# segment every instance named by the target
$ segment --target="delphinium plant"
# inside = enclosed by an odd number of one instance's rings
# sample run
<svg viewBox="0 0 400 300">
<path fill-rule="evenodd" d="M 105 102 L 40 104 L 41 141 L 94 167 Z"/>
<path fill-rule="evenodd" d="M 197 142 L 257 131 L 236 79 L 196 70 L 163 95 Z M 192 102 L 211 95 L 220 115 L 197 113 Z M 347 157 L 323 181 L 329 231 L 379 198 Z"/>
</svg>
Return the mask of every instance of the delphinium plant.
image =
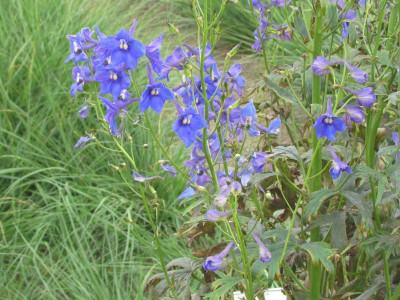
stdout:
<svg viewBox="0 0 400 300">
<path fill-rule="evenodd" d="M 127 179 L 119 166 L 115 167 L 134 195 L 142 200 L 152 229 L 162 271 L 149 279 L 147 286 L 154 297 L 165 296 L 183 299 L 205 296 L 218 299 L 239 288 L 250 300 L 272 285 L 280 285 L 295 299 L 370 297 L 395 299 L 400 295 L 398 255 L 400 251 L 398 187 L 398 92 L 398 23 L 400 3 L 385 1 L 379 3 L 331 1 L 246 1 L 244 8 L 250 12 L 255 41 L 251 50 L 261 54 L 264 70 L 257 84 L 249 87 L 242 73 L 242 65 L 234 60 L 241 44 L 234 46 L 218 64 L 214 58 L 225 7 L 236 2 L 206 0 L 190 2 L 197 25 L 197 47 L 184 43 L 178 29 L 170 22 L 169 29 L 176 34 L 177 47 L 163 60 L 160 51 L 164 35 L 155 37 L 147 46 L 134 38 L 136 20 L 130 30 L 121 29 L 116 35 L 106 36 L 95 27 L 96 34 L 86 27 L 76 35 L 67 37 L 72 45 L 69 59 L 75 63 L 71 93 L 75 97 L 87 85 L 92 85 L 91 93 L 97 93 L 96 102 L 85 104 L 79 112 L 81 118 L 89 117 L 91 108 L 107 128 L 116 151 L 124 155 L 133 175 Z M 161 176 L 137 168 L 129 130 L 147 130 L 165 158 L 158 163 L 165 172 L 188 181 L 176 202 L 191 216 L 175 235 L 186 239 L 193 255 L 165 263 L 157 220 L 157 209 L 150 200 L 157 192 L 152 185 Z M 187 160 L 181 165 L 155 131 L 154 124 L 167 105 L 175 112 L 166 116 L 174 122 L 170 129 L 187 150 Z M 286 64 L 277 65 L 274 58 L 280 50 L 284 61 L 287 44 L 296 50 Z M 97 138 L 89 133 L 79 139 L 76 148 L 95 142 L 102 147 Z M 148 85 L 144 88 L 138 87 L 137 78 L 140 69 L 147 73 Z M 135 104 L 139 110 L 138 117 L 129 109 Z"/>
</svg>

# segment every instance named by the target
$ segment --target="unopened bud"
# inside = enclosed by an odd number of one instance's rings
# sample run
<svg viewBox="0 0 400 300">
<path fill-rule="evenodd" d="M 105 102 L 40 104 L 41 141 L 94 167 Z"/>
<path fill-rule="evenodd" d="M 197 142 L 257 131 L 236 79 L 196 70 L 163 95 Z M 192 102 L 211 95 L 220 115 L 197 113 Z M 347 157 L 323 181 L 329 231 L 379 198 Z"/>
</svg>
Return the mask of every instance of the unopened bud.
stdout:
<svg viewBox="0 0 400 300">
<path fill-rule="evenodd" d="M 333 90 L 337 90 L 340 89 L 340 85 L 336 84 L 335 84 L 332 86 Z"/>
<path fill-rule="evenodd" d="M 268 190 L 266 194 L 265 193 L 265 198 L 268 200 L 272 200 L 273 199 L 272 195 Z"/>
<path fill-rule="evenodd" d="M 173 23 L 169 23 L 168 21 L 168 27 L 171 32 L 174 33 L 180 34 L 179 30 L 175 27 Z"/>
<path fill-rule="evenodd" d="M 196 185 L 195 188 L 196 191 L 201 193 L 205 193 L 207 190 L 202 186 Z"/>
<path fill-rule="evenodd" d="M 303 53 L 302 56 L 303 59 L 306 59 L 308 55 L 306 54 L 308 53 Z"/>
<path fill-rule="evenodd" d="M 234 160 L 235 159 L 237 161 L 240 159 L 241 155 L 239 153 L 235 154 Z"/>
<path fill-rule="evenodd" d="M 121 168 L 125 168 L 126 167 L 126 163 L 124 162 L 125 163 L 121 163 L 120 166 Z"/>
<path fill-rule="evenodd" d="M 143 144 L 142 148 L 146 150 L 147 149 L 149 148 L 149 145 L 147 144 Z"/>
<path fill-rule="evenodd" d="M 236 55 L 238 51 L 242 44 L 241 42 L 238 44 L 227 53 L 226 58 L 227 59 L 229 59 Z"/>
</svg>

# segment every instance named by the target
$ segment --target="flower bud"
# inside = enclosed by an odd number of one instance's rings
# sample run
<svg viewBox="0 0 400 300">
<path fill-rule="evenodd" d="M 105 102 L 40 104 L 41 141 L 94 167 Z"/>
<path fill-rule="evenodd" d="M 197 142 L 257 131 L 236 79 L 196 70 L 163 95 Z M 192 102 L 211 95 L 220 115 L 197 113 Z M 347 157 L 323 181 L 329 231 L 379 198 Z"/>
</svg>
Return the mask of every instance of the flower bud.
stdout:
<svg viewBox="0 0 400 300">
<path fill-rule="evenodd" d="M 144 148 L 145 150 L 149 148 L 149 145 L 147 144 L 143 144 L 142 148 L 143 146 L 143 150 Z"/>
</svg>

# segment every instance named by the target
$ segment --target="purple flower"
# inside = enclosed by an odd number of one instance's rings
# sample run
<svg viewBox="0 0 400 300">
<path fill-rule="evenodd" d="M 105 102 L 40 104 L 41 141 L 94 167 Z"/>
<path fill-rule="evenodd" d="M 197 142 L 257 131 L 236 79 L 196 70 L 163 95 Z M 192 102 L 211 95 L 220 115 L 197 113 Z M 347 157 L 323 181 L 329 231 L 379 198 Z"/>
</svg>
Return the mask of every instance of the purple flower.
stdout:
<svg viewBox="0 0 400 300">
<path fill-rule="evenodd" d="M 120 96 L 122 90 L 127 89 L 130 85 L 130 80 L 129 76 L 125 73 L 123 69 L 119 67 L 108 66 L 99 70 L 95 74 L 95 79 L 101 83 L 100 94 L 112 94 L 114 100 Z"/>
<path fill-rule="evenodd" d="M 211 222 L 215 222 L 219 220 L 224 217 L 228 216 L 232 214 L 232 211 L 223 211 L 223 212 L 216 210 L 215 210 L 212 209 L 207 211 L 205 217 L 207 221 Z"/>
<path fill-rule="evenodd" d="M 239 64 L 233 64 L 227 73 L 225 79 L 226 82 L 229 82 L 230 88 L 231 90 L 235 90 L 236 91 L 238 95 L 242 96 L 242 89 L 243 89 L 245 85 L 245 81 L 243 77 L 238 74 L 240 74 L 242 70 L 242 66 Z"/>
<path fill-rule="evenodd" d="M 259 173 L 261 173 L 262 172 L 267 161 L 267 155 L 263 152 L 261 152 L 257 151 L 253 153 L 251 157 L 251 161 L 253 168 L 254 172 Z"/>
<path fill-rule="evenodd" d="M 172 69 L 183 70 L 183 65 L 186 61 L 186 58 L 187 57 L 191 57 L 189 53 L 184 53 L 187 55 L 185 56 L 179 45 L 173 52 L 170 56 L 167 57 L 162 67 L 161 74 L 162 72 L 163 78 L 169 79 L 169 73 Z"/>
<path fill-rule="evenodd" d="M 87 118 L 91 108 L 89 108 L 91 107 L 86 105 L 82 107 L 78 112 L 79 117 L 83 119 L 86 118 Z"/>
<path fill-rule="evenodd" d="M 356 106 L 346 105 L 344 109 L 345 109 L 345 114 L 343 115 L 343 119 L 345 123 L 348 128 L 351 128 L 351 122 L 349 121 L 353 121 L 355 123 L 360 123 L 364 120 L 365 116 L 365 115 L 362 108 L 358 106 Z"/>
<path fill-rule="evenodd" d="M 84 51 L 86 49 L 81 40 L 81 36 L 78 32 L 78 34 L 74 36 L 68 35 L 67 37 L 70 41 L 70 48 L 71 52 L 65 62 L 69 62 L 72 59 L 75 64 L 77 64 L 81 61 L 84 62 L 88 61 L 88 57 Z"/>
<path fill-rule="evenodd" d="M 234 246 L 234 242 L 230 242 L 223 251 L 216 255 L 208 257 L 203 265 L 204 270 L 209 271 L 215 272 L 215 271 L 219 270 L 222 265 L 223 261 L 223 260 L 227 255 L 232 247 Z"/>
<path fill-rule="evenodd" d="M 157 38 L 152 40 L 150 44 L 145 47 L 146 49 L 146 55 L 150 61 L 152 68 L 157 75 L 162 76 L 162 70 L 163 62 L 161 57 L 160 50 L 164 34 L 162 34 Z"/>
<path fill-rule="evenodd" d="M 88 142 L 94 139 L 91 137 L 83 136 L 85 137 L 81 137 L 75 145 L 74 148 L 75 149 L 79 148 L 83 148 L 86 144 Z"/>
<path fill-rule="evenodd" d="M 134 171 L 133 174 L 133 178 L 134 180 L 139 182 L 143 182 L 155 179 L 163 179 L 163 177 L 158 176 L 144 177 L 138 173 Z"/>
<path fill-rule="evenodd" d="M 291 39 L 290 31 L 287 24 L 283 25 L 275 26 L 272 27 L 278 32 L 276 33 L 272 33 L 272 36 L 280 40 L 286 41 L 290 41 Z"/>
<path fill-rule="evenodd" d="M 356 90 L 344 87 L 343 89 L 349 92 L 355 96 L 359 105 L 368 108 L 372 107 L 373 105 L 376 101 L 376 97 L 373 91 L 372 87 L 368 87 L 360 89 L 361 90 Z"/>
<path fill-rule="evenodd" d="M 196 113 L 196 111 L 194 108 L 190 107 L 178 116 L 178 118 L 173 125 L 173 129 L 184 143 L 187 148 L 194 143 L 196 138 L 196 132 L 200 129 L 206 128 L 207 126 L 206 120 L 200 115 Z"/>
<path fill-rule="evenodd" d="M 177 200 L 178 202 L 182 200 L 182 199 L 189 198 L 195 195 L 195 190 L 191 187 L 186 188 L 178 197 Z"/>
<path fill-rule="evenodd" d="M 242 121 L 245 125 L 245 126 L 249 128 L 249 135 L 251 136 L 255 136 L 260 135 L 260 132 L 255 128 L 254 124 L 256 121 L 256 111 L 252 98 L 249 103 L 244 106 L 241 112 L 241 115 Z"/>
<path fill-rule="evenodd" d="M 338 131 L 344 131 L 345 129 L 345 123 L 339 118 L 333 115 L 332 114 L 332 105 L 331 98 L 328 98 L 327 108 L 326 113 L 320 116 L 315 122 L 313 126 L 314 127 L 316 128 L 316 134 L 318 138 L 321 138 L 325 136 L 328 140 L 332 141 L 335 140 L 337 130 Z"/>
<path fill-rule="evenodd" d="M 124 110 L 126 110 L 127 106 L 133 102 L 134 102 L 134 99 L 122 100 L 118 100 L 115 102 L 111 102 L 110 100 L 100 96 L 99 97 L 103 102 L 104 106 L 106 106 L 107 110 L 106 115 L 105 113 L 104 119 L 108 122 L 111 134 L 116 135 L 120 134 L 121 130 L 122 130 L 123 122 L 121 124 L 119 129 L 117 129 L 117 125 L 116 120 L 117 116 Z"/>
<path fill-rule="evenodd" d="M 144 45 L 140 42 L 132 38 L 130 34 L 123 27 L 115 37 L 111 37 L 107 43 L 107 49 L 110 56 L 111 54 L 111 60 L 114 65 L 119 65 L 123 63 L 130 69 L 133 70 L 136 68 L 137 62 L 146 52 Z"/>
<path fill-rule="evenodd" d="M 256 241 L 259 247 L 260 259 L 260 261 L 264 263 L 266 262 L 270 262 L 271 258 L 272 258 L 271 254 L 269 250 L 262 242 L 257 235 L 253 234 L 252 235 L 251 235 L 255 241 Z"/>
<path fill-rule="evenodd" d="M 159 82 L 160 83 L 155 83 L 146 87 L 141 96 L 140 105 L 140 109 L 142 113 L 146 111 L 150 106 L 155 112 L 160 113 L 162 112 L 163 107 L 166 100 L 173 100 L 176 96 L 174 94 L 169 88 L 165 87 L 163 83 Z"/>
<path fill-rule="evenodd" d="M 364 71 L 359 69 L 355 66 L 352 66 L 349 62 L 345 61 L 344 62 L 349 70 L 349 71 L 351 74 L 351 75 L 356 82 L 360 84 L 366 83 L 368 80 L 368 74 Z"/>
<path fill-rule="evenodd" d="M 83 92 L 83 87 L 86 82 L 89 82 L 94 80 L 92 76 L 91 75 L 90 69 L 86 66 L 75 66 L 72 70 L 72 76 L 75 82 L 71 85 L 70 92 L 71 95 L 75 97 L 77 92 Z"/>
<path fill-rule="evenodd" d="M 392 139 L 395 144 L 395 146 L 399 147 L 400 145 L 399 139 L 399 135 L 398 132 L 393 132 L 392 135 Z M 399 151 L 396 155 L 395 161 L 398 162 L 400 156 L 400 152 Z"/>
<path fill-rule="evenodd" d="M 323 76 L 327 75 L 331 73 L 331 69 L 329 67 L 334 65 L 341 64 L 343 63 L 340 61 L 331 61 L 321 56 L 318 56 L 318 57 L 314 59 L 312 65 L 312 69 L 317 76 Z"/>
<path fill-rule="evenodd" d="M 177 170 L 176 172 L 175 168 L 168 164 L 168 161 L 160 161 L 160 165 L 164 171 L 168 172 L 174 177 L 176 177 L 177 173 Z"/>
<path fill-rule="evenodd" d="M 331 145 L 329 145 L 330 151 L 333 159 L 332 166 L 329 171 L 333 179 L 336 180 L 342 172 L 346 172 L 352 174 L 352 169 L 345 163 L 339 159 Z"/>
<path fill-rule="evenodd" d="M 268 128 L 263 127 L 263 126 L 255 122 L 254 124 L 256 127 L 258 129 L 262 132 L 268 134 L 278 134 L 280 125 L 281 125 L 281 121 L 280 117 L 278 117 L 273 120 Z"/>
<path fill-rule="evenodd" d="M 220 194 L 215 197 L 214 202 L 216 206 L 220 207 L 224 206 L 227 200 L 229 195 L 232 193 L 240 193 L 242 189 L 241 184 L 237 181 L 233 181 L 233 183 L 229 177 L 223 177 L 219 179 L 219 183 L 221 187 L 220 190 Z"/>
</svg>

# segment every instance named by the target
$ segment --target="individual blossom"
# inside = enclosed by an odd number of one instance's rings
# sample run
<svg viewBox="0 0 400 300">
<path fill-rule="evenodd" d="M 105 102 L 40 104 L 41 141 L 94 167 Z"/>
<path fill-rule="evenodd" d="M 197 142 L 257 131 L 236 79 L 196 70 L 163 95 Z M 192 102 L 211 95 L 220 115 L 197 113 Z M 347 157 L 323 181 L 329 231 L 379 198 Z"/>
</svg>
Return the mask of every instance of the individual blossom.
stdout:
<svg viewBox="0 0 400 300">
<path fill-rule="evenodd" d="M 190 57 L 190 55 L 188 52 L 184 53 L 183 52 L 180 46 L 178 46 L 173 52 L 170 56 L 167 57 L 163 65 L 162 66 L 161 72 L 163 76 L 164 79 L 165 77 L 168 81 L 169 79 L 169 73 L 172 69 L 183 70 L 183 64 L 187 61 L 186 57 Z"/>
<path fill-rule="evenodd" d="M 238 74 L 240 74 L 242 70 L 242 66 L 239 64 L 235 64 L 230 67 L 230 68 L 226 75 L 225 80 L 227 83 L 228 81 L 231 90 L 235 90 L 239 96 L 242 96 L 242 89 L 243 89 L 245 85 L 245 81 L 243 77 Z"/>
<path fill-rule="evenodd" d="M 157 176 L 145 177 L 138 173 L 134 171 L 133 174 L 133 178 L 134 180 L 139 182 L 143 182 L 156 179 L 163 179 L 163 177 Z"/>
<path fill-rule="evenodd" d="M 352 174 L 352 169 L 348 165 L 338 158 L 332 146 L 330 145 L 329 144 L 330 151 L 333 159 L 332 166 L 329 171 L 333 179 L 336 180 L 342 172 L 346 172 L 350 174 Z"/>
<path fill-rule="evenodd" d="M 83 136 L 83 138 L 82 136 L 74 146 L 74 149 L 81 148 L 83 148 L 86 144 L 87 143 L 92 140 L 93 140 L 93 137 L 91 137 Z"/>
<path fill-rule="evenodd" d="M 153 78 L 151 69 L 149 65 L 147 64 L 148 75 L 149 79 L 149 84 L 143 92 L 141 96 L 140 105 L 140 109 L 142 113 L 146 111 L 150 106 L 156 113 L 161 113 L 164 105 L 165 101 L 169 100 L 173 100 L 175 97 L 174 93 L 168 88 L 164 86 L 164 84 L 160 82 L 156 83 Z"/>
<path fill-rule="evenodd" d="M 121 132 L 123 123 L 121 124 L 119 129 L 117 129 L 117 127 L 116 118 L 126 109 L 128 105 L 135 101 L 135 99 L 119 100 L 115 102 L 110 101 L 110 100 L 100 96 L 99 97 L 103 102 L 104 105 L 107 109 L 107 111 L 104 117 L 104 118 L 107 122 L 109 124 L 110 132 L 113 135 L 117 135 Z"/>
<path fill-rule="evenodd" d="M 355 123 L 360 123 L 364 120 L 365 116 L 365 115 L 362 108 L 358 106 L 346 105 L 344 108 L 345 114 L 344 112 L 343 119 L 343 120 L 348 128 L 351 128 L 351 121 L 353 121 Z"/>
<path fill-rule="evenodd" d="M 205 216 L 206 220 L 210 222 L 214 222 L 218 221 L 223 218 L 231 215 L 232 213 L 233 212 L 229 210 L 227 211 L 220 211 L 212 209 L 211 209 L 207 211 Z"/>
<path fill-rule="evenodd" d="M 112 94 L 114 100 L 118 98 L 121 93 L 121 91 L 127 89 L 130 85 L 131 82 L 129 77 L 121 67 L 108 66 L 99 70 L 95 74 L 95 79 L 101 83 L 100 94 Z"/>
<path fill-rule="evenodd" d="M 350 73 L 353 78 L 357 83 L 362 84 L 366 83 L 368 80 L 368 76 L 367 72 L 357 68 L 357 67 L 350 64 L 349 62 L 345 61 L 344 61 Z"/>
<path fill-rule="evenodd" d="M 66 36 L 68 37 L 66 38 L 70 40 L 70 48 L 71 52 L 69 56 L 67 58 L 65 62 L 69 62 L 72 59 L 75 64 L 78 64 L 79 61 L 84 62 L 88 61 L 88 57 L 84 51 L 87 48 L 83 44 L 81 40 L 81 36 L 78 32 L 78 34 L 74 36 L 70 35 Z"/>
<path fill-rule="evenodd" d="M 261 15 L 261 22 L 260 26 L 256 29 L 255 29 L 253 34 L 256 41 L 255 42 L 252 46 L 252 50 L 253 48 L 256 52 L 260 52 L 262 48 L 262 45 L 263 41 L 269 39 L 266 35 L 268 25 L 272 24 L 265 18 L 263 12 Z"/>
<path fill-rule="evenodd" d="M 395 146 L 399 147 L 400 145 L 399 139 L 399 135 L 398 132 L 393 132 L 392 135 L 392 139 L 395 144 Z M 400 153 L 399 151 L 396 155 L 395 161 L 397 162 L 399 161 Z"/>
<path fill-rule="evenodd" d="M 272 257 L 270 252 L 268 248 L 264 245 L 258 236 L 254 234 L 252 234 L 253 239 L 256 241 L 259 247 L 260 261 L 264 263 L 266 262 L 270 262 Z"/>
<path fill-rule="evenodd" d="M 227 255 L 232 247 L 234 246 L 234 242 L 230 242 L 223 251 L 216 255 L 208 257 L 203 265 L 204 270 L 206 271 L 210 271 L 214 272 L 220 269 L 222 265 L 223 261 L 223 260 Z"/>
<path fill-rule="evenodd" d="M 187 148 L 194 143 L 196 138 L 196 132 L 199 130 L 207 127 L 206 121 L 201 115 L 197 114 L 195 108 L 190 107 L 179 115 L 177 120 L 173 123 L 173 131 L 175 131 L 179 137 L 184 143 Z"/>
<path fill-rule="evenodd" d="M 345 124 L 343 120 L 336 116 L 332 115 L 332 105 L 331 98 L 328 98 L 326 113 L 321 115 L 315 122 L 313 126 L 316 128 L 316 132 L 317 138 L 321 138 L 325 136 L 328 140 L 332 141 L 335 140 L 337 131 L 345 131 Z"/>
<path fill-rule="evenodd" d="M 107 50 L 108 55 L 111 55 L 111 60 L 116 66 L 124 63 L 130 70 L 135 70 L 138 60 L 147 52 L 143 44 L 137 40 L 133 39 L 129 33 L 123 27 L 116 35 L 115 37 L 111 37 L 107 42 Z"/>
<path fill-rule="evenodd" d="M 272 36 L 280 40 L 286 41 L 290 41 L 291 39 L 290 29 L 287 24 L 283 24 L 285 25 L 273 26 L 274 30 L 275 28 L 276 33 L 271 33 Z"/>
<path fill-rule="evenodd" d="M 251 156 L 251 161 L 253 168 L 254 172 L 259 173 L 260 173 L 263 171 L 264 167 L 267 162 L 267 156 L 264 152 L 256 151 Z"/>
<path fill-rule="evenodd" d="M 273 119 L 269 126 L 270 127 L 266 128 L 256 122 L 254 124 L 256 128 L 260 130 L 260 132 L 262 132 L 268 134 L 278 134 L 280 125 L 281 125 L 281 121 L 280 117 Z"/>
<path fill-rule="evenodd" d="M 182 200 L 182 199 L 189 198 L 195 195 L 196 193 L 194 189 L 192 188 L 194 187 L 190 187 L 186 188 L 178 197 L 177 200 L 178 202 Z"/>
<path fill-rule="evenodd" d="M 86 66 L 75 66 L 72 70 L 72 76 L 74 80 L 74 82 L 71 86 L 70 90 L 70 94 L 74 97 L 76 97 L 77 92 L 83 92 L 83 87 L 86 82 L 90 82 L 94 80 L 91 74 L 90 69 Z"/>
<path fill-rule="evenodd" d="M 327 75 L 331 73 L 331 71 L 330 67 L 338 64 L 342 64 L 342 61 L 331 61 L 321 56 L 319 56 L 315 58 L 312 63 L 312 69 L 317 76 L 323 76 Z"/>
<path fill-rule="evenodd" d="M 161 34 L 158 38 L 154 39 L 150 42 L 150 44 L 145 47 L 146 51 L 146 55 L 149 60 L 151 64 L 152 68 L 157 75 L 162 76 L 162 68 L 163 62 L 161 57 L 160 50 L 164 34 Z"/>
<path fill-rule="evenodd" d="M 376 101 L 376 97 L 373 91 L 372 87 L 368 87 L 357 90 L 352 89 L 344 87 L 343 89 L 349 92 L 355 96 L 358 103 L 361 106 L 368 108 L 372 107 L 373 105 Z"/>
<path fill-rule="evenodd" d="M 87 118 L 89 114 L 91 108 L 89 107 L 91 106 L 86 105 L 82 107 L 78 112 L 79 117 L 83 119 Z"/>
<path fill-rule="evenodd" d="M 224 176 L 219 179 L 220 190 L 220 194 L 215 197 L 214 201 L 215 205 L 219 207 L 223 207 L 225 204 L 228 198 L 231 193 L 240 193 L 242 189 L 241 184 L 237 181 L 232 181 L 231 178 L 227 177 Z"/>
<path fill-rule="evenodd" d="M 246 127 L 248 127 L 250 137 L 251 136 L 255 136 L 260 135 L 260 133 L 256 128 L 254 124 L 255 124 L 256 120 L 256 110 L 252 100 L 250 100 L 250 102 L 244 106 L 242 110 L 241 111 L 241 115 L 242 121 Z"/>
<path fill-rule="evenodd" d="M 160 160 L 160 165 L 164 171 L 168 172 L 169 173 L 174 177 L 176 177 L 177 173 L 176 169 L 170 165 L 169 165 L 168 161 L 162 160 L 161 162 Z"/>
</svg>

